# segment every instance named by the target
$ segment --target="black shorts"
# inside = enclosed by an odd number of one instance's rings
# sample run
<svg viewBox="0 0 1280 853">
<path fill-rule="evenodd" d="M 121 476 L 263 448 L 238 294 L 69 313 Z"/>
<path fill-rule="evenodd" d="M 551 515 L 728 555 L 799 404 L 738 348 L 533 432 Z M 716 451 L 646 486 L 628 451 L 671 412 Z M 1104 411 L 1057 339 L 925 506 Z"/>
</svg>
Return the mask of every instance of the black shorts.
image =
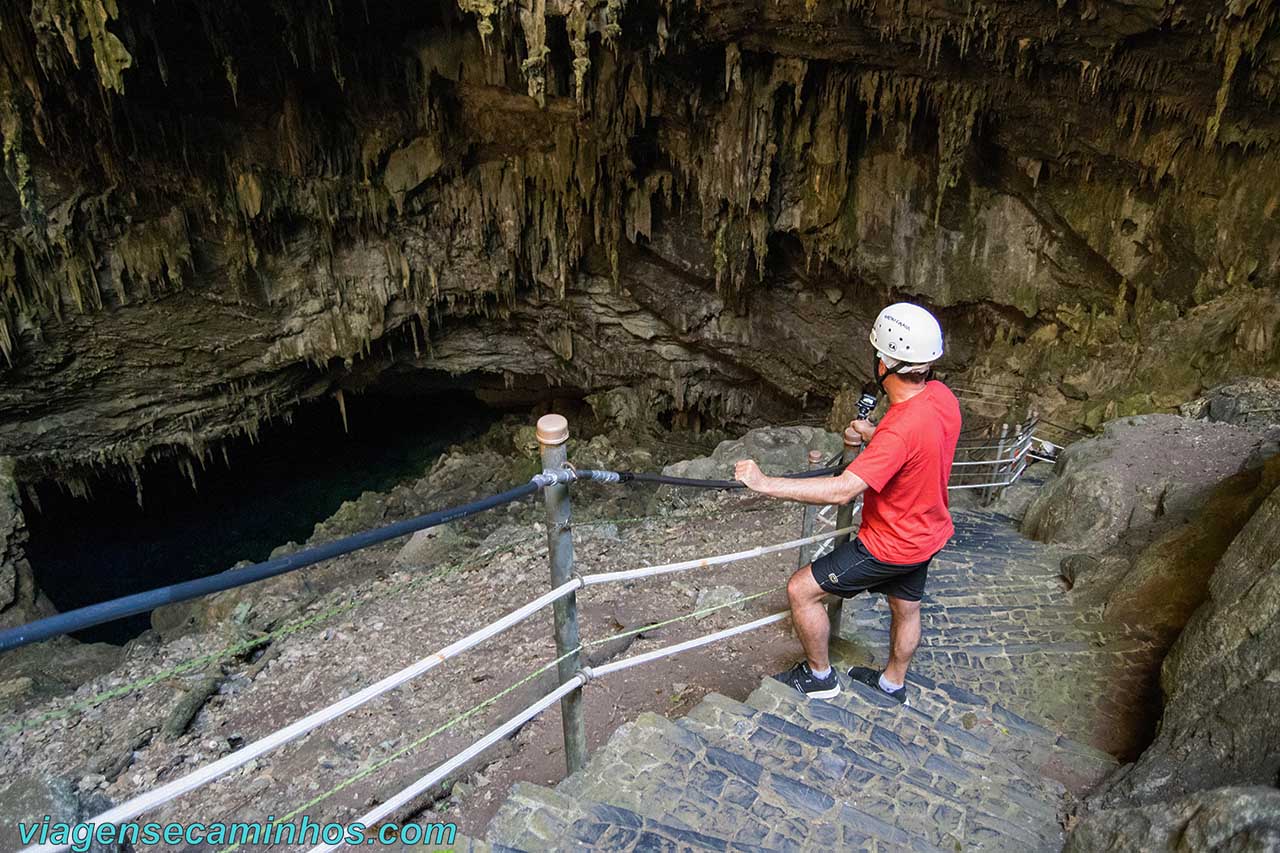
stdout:
<svg viewBox="0 0 1280 853">
<path fill-rule="evenodd" d="M 875 592 L 907 601 L 920 601 L 924 593 L 928 566 L 932 558 L 921 563 L 906 565 L 885 563 L 871 555 L 859 538 L 855 538 L 814 561 L 811 568 L 814 579 L 825 592 L 847 599 L 865 591 Z"/>
</svg>

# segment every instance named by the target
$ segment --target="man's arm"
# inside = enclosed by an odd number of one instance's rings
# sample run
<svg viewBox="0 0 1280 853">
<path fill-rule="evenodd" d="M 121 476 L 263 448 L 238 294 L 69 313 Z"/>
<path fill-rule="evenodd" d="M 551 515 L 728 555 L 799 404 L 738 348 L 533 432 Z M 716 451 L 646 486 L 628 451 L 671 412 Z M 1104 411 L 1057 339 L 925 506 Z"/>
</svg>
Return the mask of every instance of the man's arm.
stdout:
<svg viewBox="0 0 1280 853">
<path fill-rule="evenodd" d="M 753 491 L 773 497 L 819 505 L 844 504 L 853 500 L 868 488 L 866 482 L 848 470 L 836 477 L 800 478 L 783 478 L 764 475 L 752 459 L 736 462 L 735 477 Z"/>
</svg>

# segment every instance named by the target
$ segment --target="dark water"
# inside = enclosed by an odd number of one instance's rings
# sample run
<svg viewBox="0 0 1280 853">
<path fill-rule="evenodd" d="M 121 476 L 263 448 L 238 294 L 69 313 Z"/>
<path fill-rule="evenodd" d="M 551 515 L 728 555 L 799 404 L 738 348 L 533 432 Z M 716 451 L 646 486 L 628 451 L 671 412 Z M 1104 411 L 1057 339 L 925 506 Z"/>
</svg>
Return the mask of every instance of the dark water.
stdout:
<svg viewBox="0 0 1280 853">
<path fill-rule="evenodd" d="M 281 423 L 263 427 L 256 444 L 238 442 L 230 448 L 230 469 L 219 459 L 197 475 L 198 491 L 174 463 L 143 469 L 143 507 L 139 508 L 133 484 L 105 479 L 93 484 L 90 499 L 74 498 L 51 484 L 40 487 L 41 513 L 26 507 L 31 539 L 27 550 L 39 585 L 61 611 L 225 570 L 240 560 L 264 560 L 277 545 L 309 538 L 314 525 L 366 490 L 382 491 L 422 475 L 448 445 L 478 435 L 501 417 L 465 392 L 414 398 L 346 395 L 350 434 L 344 433 L 336 403 L 317 404 L 298 411 L 291 426 Z M 149 627 L 149 615 L 142 614 L 72 635 L 83 641 L 123 643 Z"/>
</svg>

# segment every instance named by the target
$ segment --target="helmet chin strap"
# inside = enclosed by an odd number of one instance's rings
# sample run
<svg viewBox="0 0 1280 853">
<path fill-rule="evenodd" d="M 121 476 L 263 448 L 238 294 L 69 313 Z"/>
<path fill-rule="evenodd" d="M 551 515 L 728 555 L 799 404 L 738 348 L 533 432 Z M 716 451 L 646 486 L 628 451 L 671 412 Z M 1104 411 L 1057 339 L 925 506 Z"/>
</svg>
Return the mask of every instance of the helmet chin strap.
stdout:
<svg viewBox="0 0 1280 853">
<path fill-rule="evenodd" d="M 880 372 L 882 360 L 878 353 L 873 353 L 873 369 L 872 371 L 875 383 L 882 395 L 888 397 L 888 392 L 884 385 L 884 380 L 893 375 L 899 374 L 904 367 L 911 366 L 904 362 L 900 362 L 895 368 L 887 368 L 885 373 Z"/>
<path fill-rule="evenodd" d="M 893 375 L 898 375 L 906 371 L 904 370 L 916 366 L 906 362 L 899 362 L 896 367 L 888 369 L 883 373 L 879 372 L 882 359 L 878 353 L 873 353 L 873 375 L 876 385 L 884 396 L 888 397 L 888 392 L 884 385 L 884 380 Z M 926 376 L 926 382 L 934 375 L 931 367 Z"/>
</svg>

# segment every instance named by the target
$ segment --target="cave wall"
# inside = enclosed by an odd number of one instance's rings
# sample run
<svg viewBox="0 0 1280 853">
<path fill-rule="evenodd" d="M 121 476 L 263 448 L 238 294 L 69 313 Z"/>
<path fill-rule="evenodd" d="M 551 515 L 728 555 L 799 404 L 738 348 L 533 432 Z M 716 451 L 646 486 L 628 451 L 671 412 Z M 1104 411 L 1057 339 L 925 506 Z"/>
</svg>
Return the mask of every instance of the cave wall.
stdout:
<svg viewBox="0 0 1280 853">
<path fill-rule="evenodd" d="M 1277 155 L 1280 28 L 1273 3 L 1018 3 L 621 0 L 468 0 L 437 4 L 302 3 L 117 5 L 113 0 L 2 0 L 0 13 L 0 132 L 7 180 L 0 183 L 0 448 L 27 478 L 140 460 L 180 447 L 202 460 L 225 438 L 287 413 L 300 401 L 366 385 L 392 367 L 531 376 L 593 392 L 633 386 L 659 411 L 694 410 L 741 423 L 783 418 L 864 379 L 871 356 L 862 331 L 886 299 L 915 298 L 939 309 L 949 334 L 949 376 L 1026 385 L 1039 408 L 1088 424 L 1121 413 L 1167 409 L 1231 374 L 1277 372 L 1280 170 Z"/>
<path fill-rule="evenodd" d="M 15 463 L 11 458 L 0 457 L 0 628 L 12 627 L 51 612 L 51 606 L 36 587 L 32 568 L 26 556 L 25 546 L 29 538 L 22 507 L 18 481 L 15 477 Z"/>
</svg>

